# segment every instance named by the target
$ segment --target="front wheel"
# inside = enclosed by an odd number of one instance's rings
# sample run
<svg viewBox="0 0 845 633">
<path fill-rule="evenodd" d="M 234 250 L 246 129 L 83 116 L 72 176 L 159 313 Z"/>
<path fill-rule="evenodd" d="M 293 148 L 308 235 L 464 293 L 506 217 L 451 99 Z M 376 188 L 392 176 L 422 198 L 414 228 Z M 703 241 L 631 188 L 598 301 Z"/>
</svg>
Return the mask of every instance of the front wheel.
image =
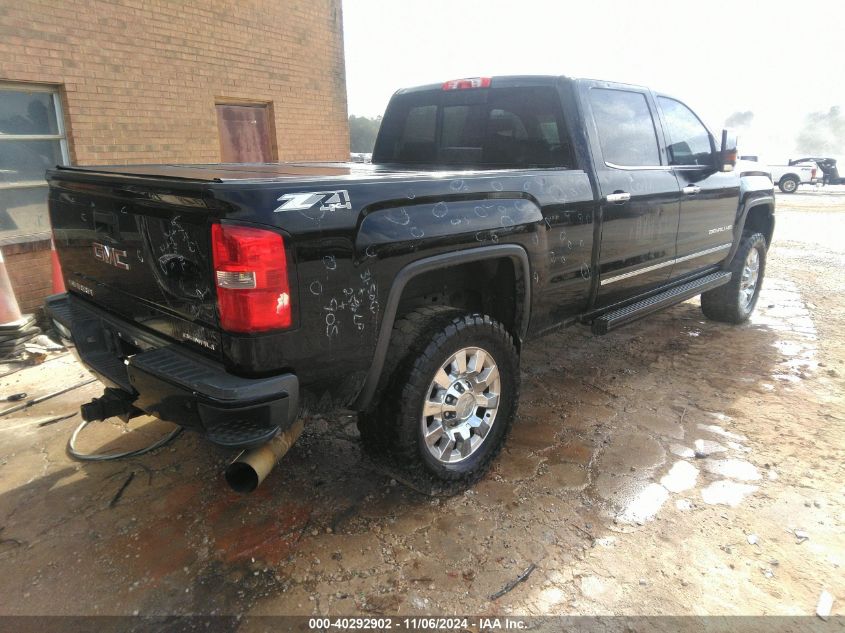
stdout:
<svg viewBox="0 0 845 633">
<path fill-rule="evenodd" d="M 765 237 L 759 233 L 744 236 L 729 268 L 732 273 L 731 282 L 701 294 L 701 308 L 706 317 L 713 320 L 737 324 L 747 320 L 755 308 L 762 285 L 765 272 L 767 249 Z"/>
<path fill-rule="evenodd" d="M 782 178 L 778 185 L 780 190 L 784 193 L 795 193 L 800 183 L 798 179 L 794 176 L 787 176 Z"/>
<path fill-rule="evenodd" d="M 378 428 L 383 446 L 408 468 L 422 470 L 439 480 L 469 485 L 484 474 L 501 448 L 516 414 L 519 384 L 519 358 L 512 338 L 503 325 L 485 315 L 471 314 L 458 316 L 445 314 L 428 321 L 411 349 L 403 350 L 405 357 L 383 397 L 386 401 Z"/>
</svg>

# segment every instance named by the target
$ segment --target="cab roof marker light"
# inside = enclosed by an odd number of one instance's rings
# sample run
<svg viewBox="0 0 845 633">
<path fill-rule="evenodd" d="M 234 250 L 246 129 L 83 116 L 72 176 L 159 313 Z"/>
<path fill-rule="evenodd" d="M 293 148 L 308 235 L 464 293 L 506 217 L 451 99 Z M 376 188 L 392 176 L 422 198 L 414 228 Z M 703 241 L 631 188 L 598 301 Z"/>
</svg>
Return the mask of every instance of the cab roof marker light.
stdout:
<svg viewBox="0 0 845 633">
<path fill-rule="evenodd" d="M 475 77 L 473 78 L 464 78 L 447 81 L 442 84 L 442 90 L 446 91 L 451 90 L 458 90 L 482 88 L 488 88 L 491 84 L 491 77 Z"/>
</svg>

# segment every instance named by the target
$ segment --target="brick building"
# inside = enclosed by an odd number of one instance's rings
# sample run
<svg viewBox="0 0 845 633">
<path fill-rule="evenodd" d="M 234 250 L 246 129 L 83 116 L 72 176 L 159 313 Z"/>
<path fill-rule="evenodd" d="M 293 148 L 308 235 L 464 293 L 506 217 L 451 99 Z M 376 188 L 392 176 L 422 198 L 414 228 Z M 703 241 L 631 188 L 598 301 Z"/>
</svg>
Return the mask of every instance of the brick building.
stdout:
<svg viewBox="0 0 845 633">
<path fill-rule="evenodd" d="M 84 165 L 177 162 L 240 162 L 347 159 L 349 149 L 340 0 L 29 0 L 25 2 L 0 1 L 0 244 L 18 301 L 25 312 L 35 311 L 52 289 L 44 169 L 57 163 Z"/>
</svg>

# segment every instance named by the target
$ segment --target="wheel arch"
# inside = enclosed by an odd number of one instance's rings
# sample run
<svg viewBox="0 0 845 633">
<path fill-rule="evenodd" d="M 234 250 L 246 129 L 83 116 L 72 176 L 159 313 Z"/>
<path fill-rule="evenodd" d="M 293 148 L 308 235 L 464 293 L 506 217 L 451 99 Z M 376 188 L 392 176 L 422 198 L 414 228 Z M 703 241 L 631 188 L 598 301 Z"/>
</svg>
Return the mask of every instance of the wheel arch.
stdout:
<svg viewBox="0 0 845 633">
<path fill-rule="evenodd" d="M 775 200 L 773 195 L 750 194 L 756 197 L 749 197 L 741 207 L 734 229 L 733 245 L 722 264 L 723 270 L 728 268 L 737 250 L 744 234 L 750 229 L 761 232 L 766 238 L 767 245 L 771 245 L 775 222 Z"/>
<path fill-rule="evenodd" d="M 414 281 L 423 279 L 428 275 L 452 268 L 466 266 L 477 266 L 487 262 L 506 261 L 512 264 L 515 287 L 514 323 L 511 332 L 519 348 L 528 330 L 531 307 L 530 265 L 527 253 L 523 247 L 515 244 L 500 244 L 491 246 L 474 248 L 431 256 L 411 263 L 402 268 L 393 280 L 382 318 L 370 368 L 354 405 L 355 410 L 363 411 L 370 405 L 378 387 L 386 359 L 393 327 L 407 290 L 414 287 Z"/>
<path fill-rule="evenodd" d="M 773 203 L 759 202 L 755 202 L 755 204 L 748 209 L 745 216 L 742 229 L 741 234 L 752 232 L 759 232 L 765 237 L 767 246 L 771 245 L 775 223 Z"/>
</svg>

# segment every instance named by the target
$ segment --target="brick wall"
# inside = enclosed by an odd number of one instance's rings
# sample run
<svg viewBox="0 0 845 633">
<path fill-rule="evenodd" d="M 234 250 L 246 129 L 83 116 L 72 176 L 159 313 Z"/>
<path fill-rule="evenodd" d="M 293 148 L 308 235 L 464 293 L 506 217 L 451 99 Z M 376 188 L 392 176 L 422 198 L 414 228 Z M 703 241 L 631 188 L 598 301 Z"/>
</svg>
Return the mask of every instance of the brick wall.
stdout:
<svg viewBox="0 0 845 633">
<path fill-rule="evenodd" d="M 0 81 L 29 82 L 59 86 L 72 163 L 79 165 L 175 162 L 219 162 L 220 152 L 215 103 L 269 103 L 275 124 L 274 152 L 278 160 L 346 160 L 349 152 L 342 31 L 341 0 L 57 0 L 31 0 L 0 4 Z M 33 272 L 17 271 L 19 259 L 5 247 L 19 300 L 45 286 L 38 276 L 49 269 L 49 251 Z"/>
<path fill-rule="evenodd" d="M 76 164 L 180 162 L 218 162 L 220 157 L 215 101 L 272 102 L 279 160 L 347 159 L 348 155 L 346 96 L 340 0 L 30 0 L 5 4 L 0 11 L 0 79 L 61 85 L 72 160 Z"/>
<path fill-rule="evenodd" d="M 45 298 L 52 293 L 52 267 L 51 252 L 47 241 L 47 251 L 32 244 L 7 246 L 3 249 L 6 268 L 22 313 L 38 313 L 42 307 Z"/>
</svg>

